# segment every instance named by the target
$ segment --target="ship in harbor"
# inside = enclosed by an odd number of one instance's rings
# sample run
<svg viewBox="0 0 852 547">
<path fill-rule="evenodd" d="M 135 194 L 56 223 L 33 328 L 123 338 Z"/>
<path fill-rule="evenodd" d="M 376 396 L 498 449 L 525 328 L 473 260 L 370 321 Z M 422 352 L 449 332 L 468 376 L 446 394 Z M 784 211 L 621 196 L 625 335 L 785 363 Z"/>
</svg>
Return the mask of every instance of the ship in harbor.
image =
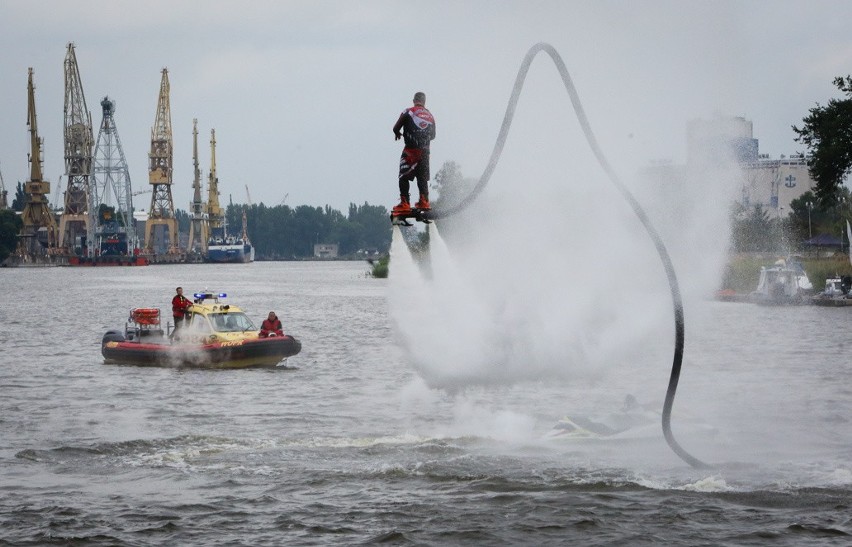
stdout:
<svg viewBox="0 0 852 547">
<path fill-rule="evenodd" d="M 216 147 L 215 128 L 211 132 L 211 161 L 208 179 L 208 192 L 207 215 L 209 234 L 206 253 L 206 262 L 215 263 L 248 263 L 254 261 L 255 252 L 248 235 L 247 228 L 246 207 L 243 208 L 242 217 L 242 234 L 238 237 L 228 233 L 228 227 L 226 215 L 219 203 L 219 184 L 216 167 Z"/>
<path fill-rule="evenodd" d="M 254 248 L 244 231 L 241 237 L 237 237 L 227 234 L 223 228 L 222 235 L 211 237 L 208 243 L 207 261 L 213 263 L 244 263 L 253 262 L 255 253 Z"/>
</svg>

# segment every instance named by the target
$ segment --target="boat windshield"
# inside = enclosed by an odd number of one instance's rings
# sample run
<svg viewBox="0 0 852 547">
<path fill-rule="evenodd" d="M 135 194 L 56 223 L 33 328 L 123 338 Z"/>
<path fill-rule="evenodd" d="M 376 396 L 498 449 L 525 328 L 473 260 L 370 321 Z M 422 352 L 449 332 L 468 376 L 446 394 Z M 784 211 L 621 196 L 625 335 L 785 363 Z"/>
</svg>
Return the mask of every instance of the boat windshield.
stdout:
<svg viewBox="0 0 852 547">
<path fill-rule="evenodd" d="M 215 313 L 209 315 L 211 323 L 217 332 L 240 332 L 254 330 L 258 330 L 249 318 L 243 312 L 233 312 L 229 313 Z"/>
</svg>

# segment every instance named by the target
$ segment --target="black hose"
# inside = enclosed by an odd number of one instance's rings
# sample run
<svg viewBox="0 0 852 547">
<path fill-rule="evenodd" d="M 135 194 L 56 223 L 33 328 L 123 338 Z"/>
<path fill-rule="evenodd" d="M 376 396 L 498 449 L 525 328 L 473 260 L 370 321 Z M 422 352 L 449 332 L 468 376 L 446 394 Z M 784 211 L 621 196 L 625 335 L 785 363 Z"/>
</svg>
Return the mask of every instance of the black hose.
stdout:
<svg viewBox="0 0 852 547">
<path fill-rule="evenodd" d="M 431 218 L 440 218 L 453 215 L 467 208 L 476 198 L 488 183 L 495 169 L 502 152 L 514 115 L 518 100 L 530 66 L 535 56 L 542 50 L 550 56 L 559 72 L 573 105 L 577 117 L 588 143 L 598 162 L 609 178 L 629 204 L 650 235 L 664 266 L 668 278 L 673 303 L 675 323 L 675 343 L 673 363 L 662 414 L 662 425 L 665 439 L 674 452 L 689 465 L 700 469 L 709 466 L 691 455 L 678 444 L 671 430 L 671 412 L 682 366 L 684 343 L 684 317 L 682 300 L 675 271 L 665 245 L 637 200 L 623 184 L 613 170 L 600 148 L 594 135 L 568 71 L 562 59 L 554 47 L 546 43 L 538 43 L 528 51 L 519 69 L 502 125 L 489 162 L 478 182 L 469 195 L 453 206 L 436 210 L 432 213 Z"/>
</svg>

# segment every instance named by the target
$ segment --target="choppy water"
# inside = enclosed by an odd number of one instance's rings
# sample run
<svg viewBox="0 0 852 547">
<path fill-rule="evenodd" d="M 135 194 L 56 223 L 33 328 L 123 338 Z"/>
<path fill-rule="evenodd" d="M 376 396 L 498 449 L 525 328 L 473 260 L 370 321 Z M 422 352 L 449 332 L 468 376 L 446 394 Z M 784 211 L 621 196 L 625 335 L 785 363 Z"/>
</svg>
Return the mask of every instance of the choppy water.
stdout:
<svg viewBox="0 0 852 547">
<path fill-rule="evenodd" d="M 21 545 L 338 545 L 343 544 L 632 545 L 668 543 L 698 545 L 847 545 L 852 539 L 852 394 L 849 333 L 852 309 L 762 308 L 745 304 L 704 303 L 698 330 L 687 313 L 687 345 L 681 389 L 675 404 L 674 432 L 689 451 L 715 466 L 709 470 L 690 469 L 668 449 L 658 430 L 606 440 L 549 440 L 542 437 L 567 413 L 607 412 L 631 392 L 647 403 L 662 403 L 670 363 L 666 339 L 636 351 L 663 354 L 656 373 L 632 370 L 629 361 L 618 366 L 619 374 L 578 382 L 535 381 L 449 393 L 427 389 L 396 342 L 388 312 L 387 281 L 365 278 L 366 265 L 357 263 L 255 263 L 250 265 L 83 269 L 0 270 L 0 544 Z M 121 326 L 130 306 L 167 306 L 175 288 L 225 290 L 258 323 L 271 308 L 303 343 L 303 352 L 276 370 L 213 371 L 104 366 L 98 346 L 103 331 Z"/>
</svg>

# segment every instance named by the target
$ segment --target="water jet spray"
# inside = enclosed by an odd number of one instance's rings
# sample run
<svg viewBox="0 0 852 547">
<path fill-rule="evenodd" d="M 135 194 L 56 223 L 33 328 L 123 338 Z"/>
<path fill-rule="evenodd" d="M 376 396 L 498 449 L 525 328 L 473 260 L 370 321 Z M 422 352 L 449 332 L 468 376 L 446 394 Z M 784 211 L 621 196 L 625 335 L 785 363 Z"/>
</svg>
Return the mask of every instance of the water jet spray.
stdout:
<svg viewBox="0 0 852 547">
<path fill-rule="evenodd" d="M 597 142 L 564 61 L 552 45 L 545 43 L 538 43 L 531 47 L 520 66 L 501 127 L 488 164 L 473 190 L 461 201 L 451 206 L 433 210 L 429 218 L 436 219 L 451 216 L 467 208 L 478 196 L 487 185 L 501 156 L 512 122 L 519 97 L 532 61 L 540 51 L 544 51 L 551 57 L 562 79 L 585 137 L 600 166 L 628 203 L 647 231 L 655 246 L 665 269 L 671 292 L 675 323 L 675 342 L 673 362 L 662 414 L 662 426 L 665 439 L 674 452 L 689 465 L 696 468 L 705 468 L 709 466 L 688 453 L 675 439 L 671 429 L 671 414 L 682 365 L 684 345 L 684 316 L 682 299 L 676 274 L 668 252 L 661 238 L 643 209 L 633 195 L 624 185 L 611 167 Z"/>
</svg>

